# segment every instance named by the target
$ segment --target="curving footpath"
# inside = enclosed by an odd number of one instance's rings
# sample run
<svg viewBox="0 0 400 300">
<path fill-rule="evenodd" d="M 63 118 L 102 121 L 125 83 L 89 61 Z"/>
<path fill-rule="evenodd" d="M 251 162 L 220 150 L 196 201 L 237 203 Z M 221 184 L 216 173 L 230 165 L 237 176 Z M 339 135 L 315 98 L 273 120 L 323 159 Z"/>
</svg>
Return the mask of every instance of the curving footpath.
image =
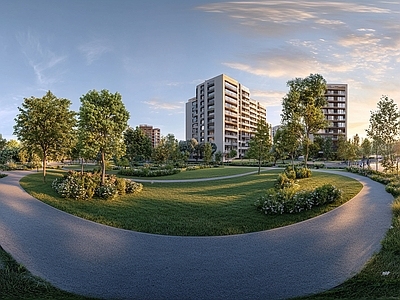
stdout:
<svg viewBox="0 0 400 300">
<path fill-rule="evenodd" d="M 360 271 L 373 254 L 380 249 L 380 243 L 391 224 L 391 205 L 393 197 L 384 191 L 384 186 L 367 178 L 349 173 L 339 173 L 360 180 L 364 185 L 362 191 L 353 199 L 335 210 L 307 221 L 274 230 L 233 236 L 209 237 L 183 237 L 152 235 L 113 228 L 81 219 L 53 208 L 29 196 L 19 185 L 19 179 L 27 173 L 10 171 L 9 176 L 0 180 L 0 245 L 18 261 L 27 267 L 34 274 L 65 290 L 79 294 L 109 299 L 282 299 L 316 293 L 335 287 Z"/>
</svg>

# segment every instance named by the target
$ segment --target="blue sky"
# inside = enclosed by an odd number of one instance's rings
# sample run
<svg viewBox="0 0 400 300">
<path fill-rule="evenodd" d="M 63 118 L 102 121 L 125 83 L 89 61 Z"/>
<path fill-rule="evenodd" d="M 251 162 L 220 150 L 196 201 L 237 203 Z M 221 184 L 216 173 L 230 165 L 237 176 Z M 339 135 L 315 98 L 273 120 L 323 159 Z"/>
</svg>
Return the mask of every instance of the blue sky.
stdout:
<svg viewBox="0 0 400 300">
<path fill-rule="evenodd" d="M 364 136 L 369 123 L 370 111 L 376 109 L 376 104 L 383 94 L 400 103 L 400 5 L 398 1 L 367 1 L 363 0 L 311 1 L 296 0 L 280 1 L 269 0 L 263 1 L 149 0 L 144 1 L 134 0 L 15 0 L 0 2 L 0 132 L 6 140 L 12 138 L 14 119 L 24 99 L 31 96 L 42 97 L 49 89 L 58 97 L 72 100 L 72 110 L 79 110 L 81 96 L 93 89 L 119 92 L 131 116 L 129 124 L 134 127 L 140 124 L 148 124 L 160 128 L 162 135 L 173 134 L 180 140 L 185 139 L 184 124 L 184 103 L 195 94 L 195 86 L 205 80 L 223 73 L 235 78 L 250 89 L 252 97 L 267 106 L 267 120 L 273 125 L 280 124 L 281 100 L 288 91 L 286 82 L 296 77 L 304 77 L 312 73 L 319 73 L 330 83 L 347 83 L 349 87 L 349 138 L 356 134 Z"/>
</svg>

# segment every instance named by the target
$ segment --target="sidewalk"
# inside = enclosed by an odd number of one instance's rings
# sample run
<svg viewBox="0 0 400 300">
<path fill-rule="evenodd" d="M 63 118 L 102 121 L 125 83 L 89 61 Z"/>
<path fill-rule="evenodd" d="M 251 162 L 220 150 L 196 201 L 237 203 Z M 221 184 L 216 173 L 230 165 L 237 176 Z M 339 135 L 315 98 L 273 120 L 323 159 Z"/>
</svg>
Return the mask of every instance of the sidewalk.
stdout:
<svg viewBox="0 0 400 300">
<path fill-rule="evenodd" d="M 3 248 L 33 273 L 62 289 L 79 294 L 110 299 L 282 299 L 316 293 L 335 287 L 357 273 L 374 253 L 380 249 L 380 243 L 391 224 L 391 204 L 393 197 L 384 191 L 384 186 L 367 178 L 349 173 L 339 173 L 360 180 L 365 186 L 357 196 L 337 209 L 315 218 L 293 225 L 268 231 L 239 235 L 215 237 L 182 237 L 147 234 L 113 228 L 75 217 L 44 204 L 25 193 L 18 183 L 24 172 L 10 172 L 8 177 L 0 179 L 0 243 Z"/>
</svg>

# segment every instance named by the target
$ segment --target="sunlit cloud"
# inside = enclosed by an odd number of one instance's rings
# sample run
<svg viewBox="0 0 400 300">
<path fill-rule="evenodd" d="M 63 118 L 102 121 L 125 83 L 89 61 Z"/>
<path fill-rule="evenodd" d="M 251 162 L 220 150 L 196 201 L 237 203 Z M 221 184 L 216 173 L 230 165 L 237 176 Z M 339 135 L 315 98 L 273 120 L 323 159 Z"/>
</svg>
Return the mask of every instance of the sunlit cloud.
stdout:
<svg viewBox="0 0 400 300">
<path fill-rule="evenodd" d="M 112 51 L 113 47 L 105 40 L 97 39 L 89 42 L 78 47 L 79 51 L 85 56 L 86 61 L 88 65 L 92 64 L 95 61 L 100 59 L 102 55 Z"/>
<path fill-rule="evenodd" d="M 151 110 L 155 111 L 164 110 L 170 111 L 173 110 L 182 110 L 182 108 L 184 104 L 183 102 L 171 103 L 167 102 L 163 102 L 157 99 L 153 99 L 148 101 L 144 101 L 141 103 L 147 104 Z"/>
<path fill-rule="evenodd" d="M 260 102 L 267 107 L 272 106 L 277 106 L 281 105 L 282 101 L 282 98 L 285 96 L 286 92 L 278 91 L 273 91 L 255 90 L 251 90 L 251 98 L 252 98 Z"/>
</svg>

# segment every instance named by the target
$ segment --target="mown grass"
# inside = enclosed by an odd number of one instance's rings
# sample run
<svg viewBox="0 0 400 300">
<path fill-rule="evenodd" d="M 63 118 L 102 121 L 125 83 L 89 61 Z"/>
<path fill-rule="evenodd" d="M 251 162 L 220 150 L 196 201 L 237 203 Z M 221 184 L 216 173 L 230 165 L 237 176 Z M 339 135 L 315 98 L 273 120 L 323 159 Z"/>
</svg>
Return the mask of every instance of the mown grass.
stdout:
<svg viewBox="0 0 400 300">
<path fill-rule="evenodd" d="M 397 197 L 392 205 L 393 215 L 392 227 L 387 233 L 382 243 L 382 247 L 379 253 L 374 255 L 361 272 L 338 287 L 323 293 L 307 297 L 295 298 L 298 300 L 319 300 L 324 299 L 328 300 L 341 299 L 366 299 L 370 300 L 375 299 L 400 299 L 400 197 Z M 384 272 L 388 272 L 386 276 Z"/>
<path fill-rule="evenodd" d="M 47 183 L 43 183 L 40 175 L 36 174 L 28 175 L 21 180 L 21 184 L 25 190 L 33 196 L 52 206 L 83 218 L 104 224 L 125 229 L 158 234 L 188 236 L 208 236 L 238 234 L 260 231 L 292 224 L 315 216 L 328 211 L 340 205 L 355 196 L 360 190 L 362 186 L 359 182 L 346 177 L 330 174 L 314 172 L 312 177 L 299 182 L 305 187 L 315 187 L 327 183 L 331 183 L 343 191 L 343 200 L 330 205 L 318 207 L 300 214 L 268 216 L 256 210 L 254 202 L 267 189 L 272 187 L 278 174 L 282 170 L 272 170 L 256 175 L 248 175 L 241 177 L 212 181 L 181 183 L 143 183 L 144 189 L 140 194 L 120 196 L 116 199 L 107 201 L 95 199 L 86 201 L 81 201 L 60 198 L 51 187 L 52 180 L 63 173 L 59 171 L 52 171 L 48 173 Z M 186 172 L 196 173 L 204 170 Z"/>
<path fill-rule="evenodd" d="M 222 166 L 217 167 L 201 169 L 192 171 L 188 171 L 184 170 L 181 172 L 176 174 L 164 176 L 154 177 L 146 177 L 124 176 L 120 176 L 123 177 L 132 179 L 157 180 L 174 180 L 189 179 L 210 178 L 221 177 L 242 174 L 253 172 L 257 171 L 257 168 L 251 167 L 238 167 Z M 80 171 L 80 166 L 72 165 L 64 167 L 65 169 L 72 170 Z M 85 170 L 92 170 L 97 166 L 86 166 Z M 112 174 L 116 174 L 119 172 L 116 170 L 111 170 L 107 172 Z"/>
</svg>

